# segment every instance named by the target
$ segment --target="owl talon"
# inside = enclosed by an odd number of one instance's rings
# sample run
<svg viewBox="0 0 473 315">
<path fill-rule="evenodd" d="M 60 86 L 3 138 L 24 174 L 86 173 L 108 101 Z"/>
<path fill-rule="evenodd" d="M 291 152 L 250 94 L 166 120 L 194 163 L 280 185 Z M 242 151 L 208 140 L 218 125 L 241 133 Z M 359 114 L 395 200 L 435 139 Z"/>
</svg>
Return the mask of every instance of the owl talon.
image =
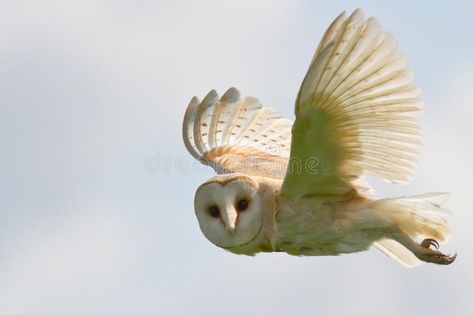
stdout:
<svg viewBox="0 0 473 315">
<path fill-rule="evenodd" d="M 424 248 L 430 249 L 432 245 L 434 247 L 437 252 L 439 249 L 439 244 L 435 239 L 427 238 L 429 239 L 425 239 L 421 242 L 420 246 Z"/>
<path fill-rule="evenodd" d="M 434 252 L 432 253 L 424 254 L 419 257 L 422 260 L 428 262 L 445 265 L 448 265 L 454 262 L 457 256 L 457 254 L 451 255 L 446 255 L 439 252 Z"/>
<path fill-rule="evenodd" d="M 448 265 L 454 262 L 458 254 L 450 255 L 445 255 L 439 251 L 439 244 L 436 240 L 432 239 L 424 239 L 420 244 L 421 252 L 417 255 L 419 259 L 428 262 L 445 265 Z"/>
</svg>

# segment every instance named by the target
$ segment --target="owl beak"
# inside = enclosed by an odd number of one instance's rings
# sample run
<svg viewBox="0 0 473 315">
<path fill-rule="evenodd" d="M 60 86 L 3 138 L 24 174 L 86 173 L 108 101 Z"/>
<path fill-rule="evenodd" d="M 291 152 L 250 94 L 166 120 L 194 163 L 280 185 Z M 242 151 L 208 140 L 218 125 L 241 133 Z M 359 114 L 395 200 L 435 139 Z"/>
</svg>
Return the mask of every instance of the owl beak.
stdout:
<svg viewBox="0 0 473 315">
<path fill-rule="evenodd" d="M 227 226 L 227 230 L 232 234 L 235 230 L 235 222 L 230 222 Z"/>
<path fill-rule="evenodd" d="M 230 209 L 232 210 L 226 211 L 222 214 L 222 218 L 228 231 L 231 233 L 233 233 L 234 232 L 236 227 L 237 213 L 234 209 Z"/>
</svg>

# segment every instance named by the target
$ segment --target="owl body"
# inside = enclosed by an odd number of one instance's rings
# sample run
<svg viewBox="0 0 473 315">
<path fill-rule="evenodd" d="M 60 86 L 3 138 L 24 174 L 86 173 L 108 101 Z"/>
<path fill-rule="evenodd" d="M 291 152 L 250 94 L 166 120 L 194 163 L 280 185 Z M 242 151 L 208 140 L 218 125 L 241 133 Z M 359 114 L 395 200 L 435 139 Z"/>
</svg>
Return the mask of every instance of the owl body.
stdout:
<svg viewBox="0 0 473 315">
<path fill-rule="evenodd" d="M 392 224 L 389 219 L 372 207 L 372 200 L 360 196 L 353 198 L 331 196 L 312 198 L 302 198 L 295 201 L 288 201 L 278 196 L 282 185 L 281 180 L 258 176 L 250 176 L 236 173 L 229 175 L 223 175 L 215 177 L 203 184 L 214 183 L 224 186 L 231 182 L 243 179 L 254 181 L 257 186 L 258 194 L 262 197 L 258 200 L 249 200 L 249 202 L 257 202 L 261 213 L 260 223 L 251 237 L 244 244 L 221 246 L 229 251 L 237 254 L 252 255 L 261 252 L 286 252 L 291 255 L 308 256 L 335 255 L 365 250 L 382 235 L 381 231 Z M 235 224 L 235 231 L 229 234 L 231 236 L 238 233 L 241 225 Z M 238 202 L 232 198 L 230 205 Z M 239 221 L 239 217 L 235 217 L 235 222 Z"/>
<path fill-rule="evenodd" d="M 376 18 L 364 19 L 361 10 L 355 10 L 349 17 L 344 12 L 336 18 L 326 31 L 317 49 L 298 93 L 295 106 L 295 122 L 283 118 L 274 109 L 264 106 L 254 97 L 241 98 L 237 89 L 231 88 L 220 97 L 213 89 L 201 101 L 193 97 L 184 115 L 183 139 L 188 152 L 201 162 L 214 168 L 219 175 L 200 185 L 195 194 L 194 207 L 201 231 L 210 242 L 232 253 L 250 255 L 260 252 L 285 252 L 292 255 L 320 256 L 346 254 L 365 250 L 374 246 L 406 267 L 416 266 L 422 261 L 449 265 L 457 257 L 443 254 L 438 250 L 439 244 L 451 235 L 446 219 L 450 213 L 441 206 L 449 195 L 444 192 L 376 200 L 366 178 L 377 178 L 393 183 L 407 183 L 411 178 L 417 160 L 422 132 L 416 118 L 421 111 L 420 90 L 412 84 L 413 74 L 408 69 L 406 56 L 399 52 L 393 34 L 382 32 Z"/>
<path fill-rule="evenodd" d="M 282 210 L 278 212 L 276 242 L 277 251 L 283 251 L 293 255 L 308 255 L 312 256 L 329 255 L 336 255 L 344 253 L 351 253 L 368 249 L 372 244 L 382 236 L 380 232 L 392 224 L 384 215 L 371 207 L 373 201 L 360 197 L 347 199 L 334 197 L 319 197 L 287 202 L 283 201 L 277 206 Z"/>
</svg>

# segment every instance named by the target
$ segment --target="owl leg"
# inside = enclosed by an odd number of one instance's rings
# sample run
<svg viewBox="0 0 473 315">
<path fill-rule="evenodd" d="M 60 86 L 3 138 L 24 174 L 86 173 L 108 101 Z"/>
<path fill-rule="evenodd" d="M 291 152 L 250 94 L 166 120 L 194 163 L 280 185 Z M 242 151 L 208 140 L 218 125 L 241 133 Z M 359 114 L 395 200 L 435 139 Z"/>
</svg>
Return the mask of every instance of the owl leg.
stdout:
<svg viewBox="0 0 473 315">
<path fill-rule="evenodd" d="M 410 250 L 417 258 L 423 261 L 433 263 L 445 265 L 452 264 L 455 260 L 458 254 L 450 255 L 446 255 L 439 251 L 439 244 L 436 240 L 429 238 L 425 239 L 419 244 L 406 235 L 400 231 L 395 232 L 392 238 L 400 243 Z"/>
</svg>

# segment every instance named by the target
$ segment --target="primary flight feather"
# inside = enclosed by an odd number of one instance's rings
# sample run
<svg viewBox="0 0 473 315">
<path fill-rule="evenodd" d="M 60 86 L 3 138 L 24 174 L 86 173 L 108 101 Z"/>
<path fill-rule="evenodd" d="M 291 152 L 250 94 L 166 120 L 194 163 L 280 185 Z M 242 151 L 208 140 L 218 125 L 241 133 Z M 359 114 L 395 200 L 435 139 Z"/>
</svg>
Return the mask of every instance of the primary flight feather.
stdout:
<svg viewBox="0 0 473 315">
<path fill-rule="evenodd" d="M 212 243 L 234 253 L 250 255 L 260 252 L 286 252 L 293 255 L 335 255 L 365 250 L 373 245 L 405 266 L 415 266 L 421 261 L 450 265 L 456 258 L 439 252 L 439 242 L 444 242 L 451 233 L 446 222 L 449 213 L 441 205 L 449 195 L 444 193 L 431 193 L 418 196 L 373 200 L 371 187 L 365 182 L 366 177 L 378 178 L 394 183 L 405 183 L 410 180 L 416 163 L 421 137 L 421 130 L 416 119 L 422 108 L 419 89 L 412 85 L 414 75 L 407 68 L 407 57 L 398 51 L 393 35 L 381 31 L 378 21 L 374 18 L 364 19 L 360 9 L 348 16 L 344 13 L 338 16 L 326 31 L 311 62 L 296 99 L 294 123 L 281 117 L 274 109 L 264 107 L 253 97 L 241 98 L 236 88 L 230 88 L 221 98 L 213 89 L 201 102 L 194 96 L 186 111 L 183 124 L 183 138 L 187 149 L 196 159 L 214 168 L 219 175 L 207 181 L 197 189 L 194 205 L 201 230 Z"/>
</svg>

